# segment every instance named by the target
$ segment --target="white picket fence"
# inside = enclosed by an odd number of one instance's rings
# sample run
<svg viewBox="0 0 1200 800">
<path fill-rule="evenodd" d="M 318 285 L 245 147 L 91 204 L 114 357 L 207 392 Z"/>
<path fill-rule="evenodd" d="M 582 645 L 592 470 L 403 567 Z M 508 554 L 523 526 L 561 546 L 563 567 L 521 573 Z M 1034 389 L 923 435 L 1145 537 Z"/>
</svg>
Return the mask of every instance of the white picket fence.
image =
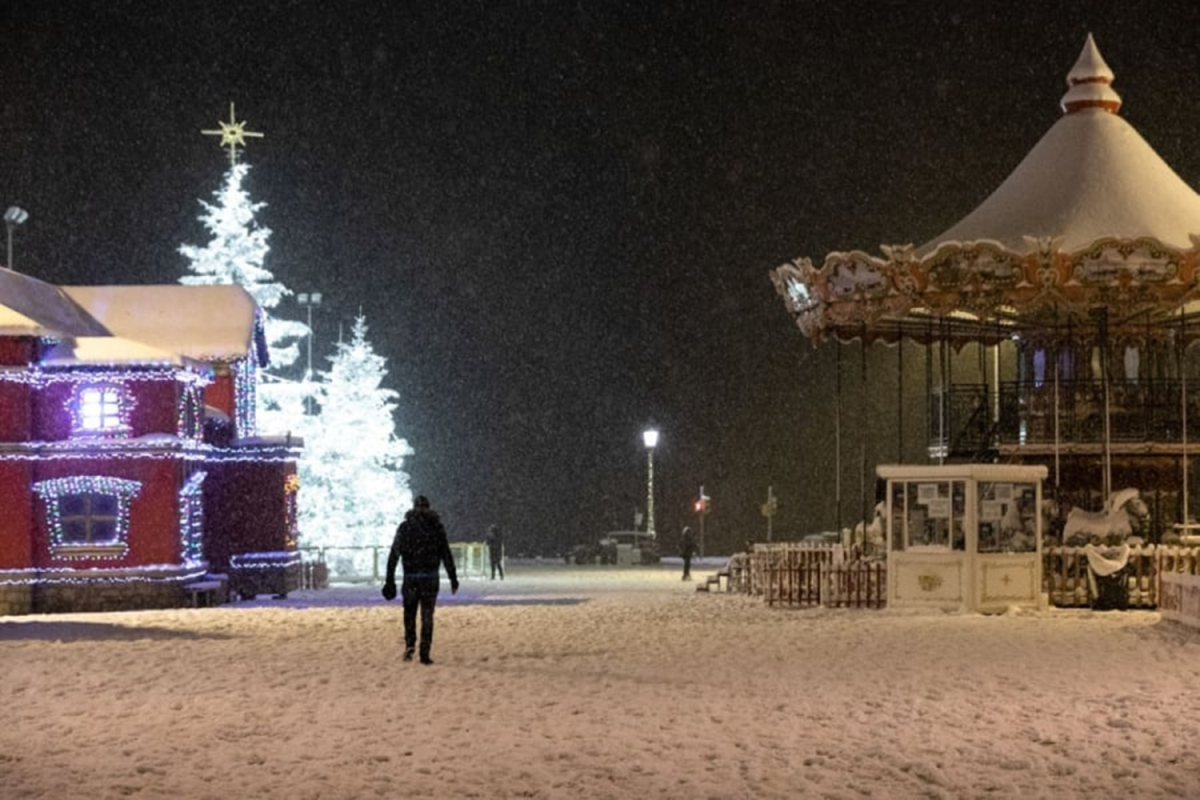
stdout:
<svg viewBox="0 0 1200 800">
<path fill-rule="evenodd" d="M 850 608 L 882 608 L 886 603 L 886 561 L 862 558 L 857 551 L 834 544 L 785 542 L 754 545 L 745 557 L 737 580 L 731 572 L 729 589 L 762 596 L 769 605 L 843 607 Z"/>
<path fill-rule="evenodd" d="M 1131 546 L 1127 563 L 1122 575 L 1128 594 L 1128 605 L 1132 608 L 1157 608 L 1161 593 L 1161 579 L 1164 574 L 1200 575 L 1200 548 L 1189 546 L 1148 544 Z M 1086 547 L 1053 546 L 1045 549 L 1043 555 L 1043 581 L 1051 604 L 1060 607 L 1090 607 L 1095 599 L 1091 585 Z"/>
<path fill-rule="evenodd" d="M 883 559 L 861 557 L 856 551 L 829 544 L 786 542 L 754 545 L 750 550 L 731 559 L 727 580 L 728 591 L 760 596 L 770 605 L 881 608 L 886 605 L 886 563 Z M 1127 605 L 1131 608 L 1157 608 L 1163 593 L 1163 576 L 1179 575 L 1200 576 L 1200 547 L 1173 545 L 1136 545 L 1130 547 L 1128 563 L 1119 575 L 1127 591 Z M 1043 586 L 1051 604 L 1060 607 L 1091 607 L 1096 599 L 1085 547 L 1051 546 L 1043 551 Z"/>
</svg>

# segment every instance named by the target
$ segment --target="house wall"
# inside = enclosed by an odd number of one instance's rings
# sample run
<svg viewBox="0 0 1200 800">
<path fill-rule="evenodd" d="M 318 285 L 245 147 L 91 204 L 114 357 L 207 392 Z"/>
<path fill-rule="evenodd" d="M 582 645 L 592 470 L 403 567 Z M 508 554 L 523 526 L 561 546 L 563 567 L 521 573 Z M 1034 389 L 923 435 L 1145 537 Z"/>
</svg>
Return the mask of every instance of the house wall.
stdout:
<svg viewBox="0 0 1200 800">
<path fill-rule="evenodd" d="M 83 457 L 38 463 L 31 478 L 34 482 L 53 478 L 100 475 L 139 481 L 142 485 L 138 495 L 132 500 L 127 538 L 128 551 L 124 557 L 99 559 L 57 558 L 51 555 L 51 534 L 46 522 L 46 511 L 44 501 L 35 496 L 33 502 L 35 523 L 32 540 L 32 565 L 41 568 L 57 567 L 88 568 L 123 568 L 150 565 L 177 564 L 181 560 L 177 493 L 182 481 L 182 461 L 172 458 L 131 458 L 112 455 L 96 460 Z"/>
<path fill-rule="evenodd" d="M 288 477 L 295 474 L 295 461 L 271 461 L 233 460 L 211 462 L 204 467 L 208 473 L 204 486 L 204 506 L 206 535 L 205 556 L 213 571 L 223 572 L 229 569 L 231 556 L 236 554 L 296 550 L 288 517 L 286 484 Z"/>
<path fill-rule="evenodd" d="M 0 569 L 27 569 L 33 562 L 33 527 L 31 491 L 30 486 L 31 480 L 32 462 L 25 460 L 0 460 Z"/>
<path fill-rule="evenodd" d="M 32 419 L 31 412 L 33 389 L 29 384 L 12 381 L 2 381 L 0 385 L 0 442 L 23 442 L 30 440 Z"/>
<path fill-rule="evenodd" d="M 37 350 L 37 340 L 30 337 L 0 337 L 0 365 L 7 366 L 27 366 L 34 361 Z"/>
<path fill-rule="evenodd" d="M 208 384 L 204 391 L 204 404 L 220 410 L 231 418 L 235 418 L 235 396 L 232 373 L 227 369 L 222 369 L 214 377 L 213 381 Z"/>
<path fill-rule="evenodd" d="M 125 380 L 126 384 L 135 402 L 129 415 L 130 437 L 137 437 L 152 433 L 177 434 L 177 397 L 181 389 L 178 382 L 165 380 Z M 37 390 L 33 403 L 31 440 L 62 441 L 72 438 L 73 422 L 69 403 L 78 383 L 70 381 L 55 381 Z M 96 373 L 97 383 L 105 381 L 104 373 Z"/>
</svg>

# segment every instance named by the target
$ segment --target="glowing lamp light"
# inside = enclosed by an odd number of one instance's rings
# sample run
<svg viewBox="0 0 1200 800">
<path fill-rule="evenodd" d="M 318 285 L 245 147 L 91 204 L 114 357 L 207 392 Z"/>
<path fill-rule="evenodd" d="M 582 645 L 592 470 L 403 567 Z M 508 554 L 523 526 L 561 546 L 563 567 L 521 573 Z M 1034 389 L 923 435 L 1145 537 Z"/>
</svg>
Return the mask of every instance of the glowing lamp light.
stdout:
<svg viewBox="0 0 1200 800">
<path fill-rule="evenodd" d="M 647 507 L 647 533 L 651 538 L 656 537 L 654 510 L 653 463 L 653 455 L 659 439 L 659 431 L 654 428 L 648 428 L 642 432 L 643 441 L 648 453 Z"/>
<path fill-rule="evenodd" d="M 5 266 L 12 270 L 13 266 L 13 259 L 12 236 L 14 227 L 24 224 L 28 219 L 29 215 L 27 211 L 17 206 L 10 206 L 6 211 L 4 215 L 7 235 L 7 258 Z"/>
</svg>

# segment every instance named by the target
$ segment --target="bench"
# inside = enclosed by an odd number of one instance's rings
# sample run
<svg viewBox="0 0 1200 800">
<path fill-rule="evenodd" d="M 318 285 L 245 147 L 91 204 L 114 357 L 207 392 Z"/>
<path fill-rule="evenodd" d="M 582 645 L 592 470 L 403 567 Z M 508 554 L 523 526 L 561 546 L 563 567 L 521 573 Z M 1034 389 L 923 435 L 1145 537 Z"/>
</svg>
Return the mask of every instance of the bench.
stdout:
<svg viewBox="0 0 1200 800">
<path fill-rule="evenodd" d="M 200 580 L 183 585 L 184 592 L 190 599 L 192 608 L 203 606 L 207 607 L 216 605 L 217 594 L 225 587 L 221 580 Z"/>
</svg>

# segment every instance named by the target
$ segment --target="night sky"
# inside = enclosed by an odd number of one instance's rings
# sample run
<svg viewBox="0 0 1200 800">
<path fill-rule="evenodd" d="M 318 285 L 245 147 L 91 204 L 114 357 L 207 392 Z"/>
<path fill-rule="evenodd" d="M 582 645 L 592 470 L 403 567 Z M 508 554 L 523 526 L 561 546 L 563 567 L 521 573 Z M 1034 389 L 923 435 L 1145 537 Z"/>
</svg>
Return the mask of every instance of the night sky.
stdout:
<svg viewBox="0 0 1200 800">
<path fill-rule="evenodd" d="M 491 521 L 509 528 L 512 551 L 548 553 L 630 524 L 645 500 L 646 457 L 639 433 L 650 422 L 663 430 L 655 462 L 657 527 L 671 549 L 701 483 L 714 501 L 707 532 L 710 553 L 766 535 L 759 509 L 771 484 L 779 498 L 777 537 L 828 529 L 857 515 L 873 463 L 922 456 L 925 431 L 910 419 L 897 436 L 896 352 L 832 346 L 814 347 L 798 333 L 769 281 L 768 270 L 796 256 L 927 240 L 956 222 L 990 193 L 1057 119 L 1066 76 L 1090 31 L 1115 74 L 1125 116 L 1190 186 L 1200 186 L 1198 11 L 1188 3 L 1085 2 L 905 3 L 565 3 L 69 2 L 6 0 L 0 7 L 0 205 L 22 205 L 31 218 L 15 235 L 15 268 L 63 284 L 175 283 L 187 268 L 178 245 L 207 243 L 198 205 L 219 186 L 228 156 L 199 131 L 228 118 L 229 104 L 265 139 L 250 141 L 248 188 L 272 234 L 266 267 L 291 290 L 324 293 L 314 319 L 317 367 L 361 308 L 399 397 L 398 430 L 417 451 L 407 464 L 415 491 L 430 495 L 456 539 L 479 539 Z M 840 364 L 843 408 L 841 506 L 836 502 L 834 416 Z M 305 313 L 287 301 L 273 313 L 303 321 Z"/>
</svg>

